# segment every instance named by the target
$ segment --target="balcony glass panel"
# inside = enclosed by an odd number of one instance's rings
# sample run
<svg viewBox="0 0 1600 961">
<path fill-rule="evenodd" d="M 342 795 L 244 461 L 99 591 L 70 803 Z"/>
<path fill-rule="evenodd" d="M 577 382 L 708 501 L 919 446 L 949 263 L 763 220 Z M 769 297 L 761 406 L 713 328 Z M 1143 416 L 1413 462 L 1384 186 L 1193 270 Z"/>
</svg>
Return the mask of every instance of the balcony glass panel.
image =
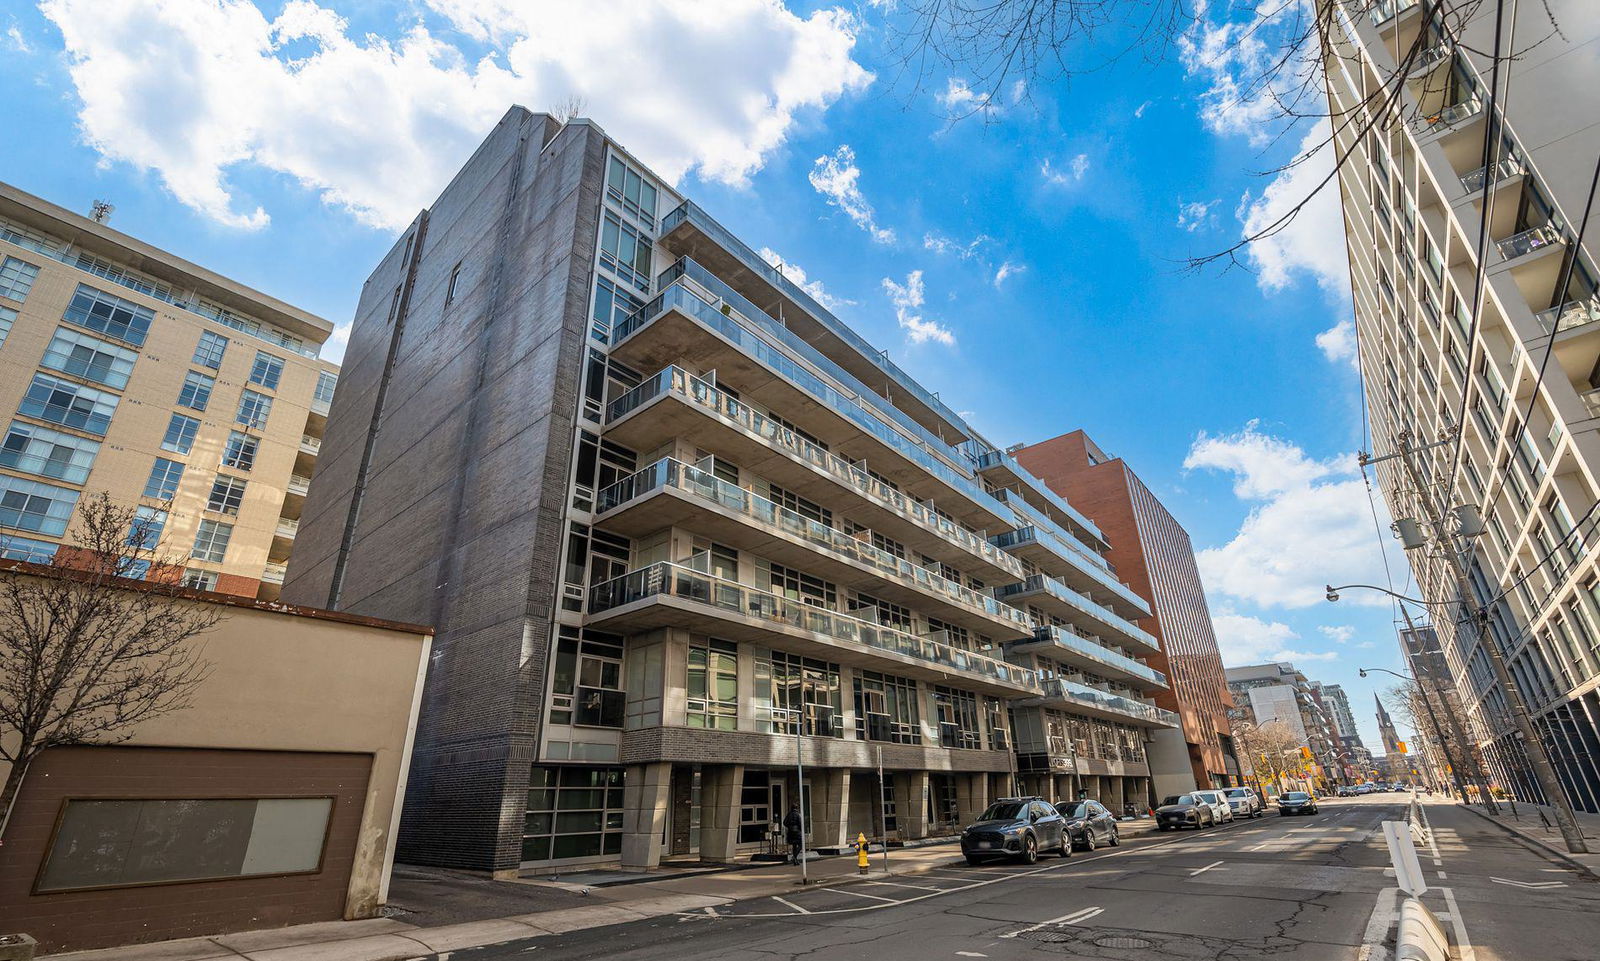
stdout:
<svg viewBox="0 0 1600 961">
<path fill-rule="evenodd" d="M 1563 233 L 1552 224 L 1545 224 L 1519 233 L 1497 242 L 1498 251 L 1505 260 L 1511 260 L 1548 246 L 1562 244 L 1564 240 Z"/>
<path fill-rule="evenodd" d="M 1586 300 L 1571 301 L 1558 307 L 1553 307 L 1539 313 L 1536 317 L 1547 333 L 1552 334 L 1584 326 L 1600 321 L 1600 298 L 1591 298 Z"/>
<path fill-rule="evenodd" d="M 1377 0 L 1372 4 L 1369 15 L 1371 23 L 1376 26 L 1418 5 L 1419 0 Z"/>
<path fill-rule="evenodd" d="M 1024 691 L 1039 692 L 1040 682 L 1035 672 L 946 644 L 796 601 L 732 581 L 669 563 L 658 563 L 589 588 L 589 612 L 596 614 L 635 602 L 657 597 L 675 597 L 726 611 L 735 616 L 757 618 L 827 636 L 845 642 L 913 658 L 940 670 L 957 671 L 1012 685 Z"/>
<path fill-rule="evenodd" d="M 1478 114 L 1482 108 L 1482 101 L 1475 95 L 1461 102 L 1444 107 L 1435 113 L 1418 116 L 1411 121 L 1411 128 L 1413 133 L 1420 136 L 1432 132 L 1446 130 Z"/>
<path fill-rule="evenodd" d="M 1088 685 L 1061 678 L 1049 678 L 1041 682 L 1046 698 L 1113 712 L 1163 726 L 1178 727 L 1178 716 L 1173 712 L 1130 698 L 1099 690 Z"/>
<path fill-rule="evenodd" d="M 1487 180 L 1492 183 L 1497 183 L 1525 172 L 1525 168 L 1519 159 L 1513 156 L 1507 156 L 1496 162 L 1477 169 L 1461 177 L 1460 182 L 1468 192 L 1475 192 L 1483 189 Z"/>
<path fill-rule="evenodd" d="M 1036 632 L 1037 640 L 1047 640 L 1106 666 L 1112 667 L 1131 675 L 1137 676 L 1162 687 L 1169 686 L 1164 674 L 1135 659 L 1111 650 L 1099 644 L 1060 627 L 1049 626 L 1039 628 Z"/>
<path fill-rule="evenodd" d="M 1033 620 L 1025 612 L 878 548 L 871 544 L 779 505 L 701 469 L 672 458 L 663 458 L 600 492 L 596 512 L 601 515 L 656 490 L 673 489 L 727 509 L 805 541 L 836 556 L 875 569 L 879 573 L 1012 623 L 1019 631 L 1033 631 Z"/>
<path fill-rule="evenodd" d="M 1145 644 L 1153 650 L 1159 650 L 1159 642 L 1150 634 L 1096 602 L 1049 577 L 1041 575 L 1033 575 L 1021 583 L 1008 585 L 998 589 L 1001 598 L 1039 591 L 1048 593 L 1072 607 L 1134 640 Z"/>
</svg>

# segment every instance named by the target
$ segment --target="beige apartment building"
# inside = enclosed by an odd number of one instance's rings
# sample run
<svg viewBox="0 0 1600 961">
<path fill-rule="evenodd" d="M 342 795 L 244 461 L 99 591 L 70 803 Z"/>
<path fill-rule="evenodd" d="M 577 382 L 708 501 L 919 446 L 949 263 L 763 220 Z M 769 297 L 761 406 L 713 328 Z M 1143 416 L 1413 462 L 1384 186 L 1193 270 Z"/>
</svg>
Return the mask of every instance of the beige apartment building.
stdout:
<svg viewBox="0 0 1600 961">
<path fill-rule="evenodd" d="M 1378 478 L 1393 516 L 1418 521 L 1466 506 L 1468 523 L 1456 542 L 1472 582 L 1471 608 L 1487 608 L 1490 628 L 1574 808 L 1600 812 L 1600 587 L 1595 526 L 1600 460 L 1600 314 L 1593 255 L 1600 223 L 1589 208 L 1600 145 L 1600 109 L 1594 65 L 1600 53 L 1600 6 L 1588 0 L 1509 4 L 1496 38 L 1496 4 L 1385 0 L 1379 3 L 1326 1 L 1325 80 L 1340 153 L 1351 152 L 1339 175 L 1373 453 L 1390 454 L 1406 439 L 1416 447 L 1420 485 L 1393 459 L 1378 465 Z M 1495 782 L 1525 798 L 1541 798 L 1476 626 L 1436 609 L 1435 629 L 1473 736 Z M 1455 601 L 1459 592 L 1444 552 L 1415 548 L 1408 554 L 1423 597 L 1435 603 Z"/>
<path fill-rule="evenodd" d="M 71 538 L 71 519 L 80 499 L 102 492 L 144 514 L 161 554 L 185 565 L 184 582 L 195 588 L 271 600 L 279 593 L 337 378 L 337 366 L 317 357 L 333 326 L 325 320 L 0 182 L 0 412 L 7 420 L 0 452 L 0 557 L 48 564 Z"/>
</svg>

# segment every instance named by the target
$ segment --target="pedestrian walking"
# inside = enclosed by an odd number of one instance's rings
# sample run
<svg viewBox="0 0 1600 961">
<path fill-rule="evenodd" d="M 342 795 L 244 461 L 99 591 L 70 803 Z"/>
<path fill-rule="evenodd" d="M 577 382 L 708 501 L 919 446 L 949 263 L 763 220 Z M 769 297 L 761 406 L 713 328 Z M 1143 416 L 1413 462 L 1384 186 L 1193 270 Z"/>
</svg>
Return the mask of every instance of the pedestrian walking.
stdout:
<svg viewBox="0 0 1600 961">
<path fill-rule="evenodd" d="M 793 804 L 783 822 L 787 842 L 790 848 L 789 863 L 797 865 L 800 861 L 800 856 L 803 840 L 803 826 L 798 804 Z"/>
</svg>

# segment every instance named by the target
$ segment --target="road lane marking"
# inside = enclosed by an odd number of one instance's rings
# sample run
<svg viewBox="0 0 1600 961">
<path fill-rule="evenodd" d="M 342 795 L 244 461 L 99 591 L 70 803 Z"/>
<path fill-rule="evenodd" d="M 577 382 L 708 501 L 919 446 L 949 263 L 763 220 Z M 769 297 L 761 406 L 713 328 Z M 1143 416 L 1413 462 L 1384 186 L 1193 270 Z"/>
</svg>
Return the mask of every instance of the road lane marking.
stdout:
<svg viewBox="0 0 1600 961">
<path fill-rule="evenodd" d="M 926 891 L 943 891 L 948 889 L 924 885 L 919 885 L 896 882 L 878 881 L 867 881 L 866 884 L 898 887 Z"/>
<path fill-rule="evenodd" d="M 1219 860 L 1201 868 L 1194 870 L 1189 873 L 1189 877 L 1194 877 L 1211 870 L 1225 863 L 1224 861 Z"/>
<path fill-rule="evenodd" d="M 899 904 L 901 902 L 896 899 L 883 897 L 850 890 L 842 887 L 836 887 L 831 890 L 836 893 L 883 902 Z"/>
<path fill-rule="evenodd" d="M 1021 930 L 1000 936 L 1005 939 L 1013 939 L 1017 937 L 1051 925 L 1062 924 L 1076 924 L 1099 915 L 1104 912 L 1102 907 L 1088 907 L 1060 917 L 1037 923 Z"/>
<path fill-rule="evenodd" d="M 1532 889 L 1547 889 L 1568 886 L 1565 881 L 1551 881 L 1527 882 L 1490 876 L 1492 882 Z"/>
<path fill-rule="evenodd" d="M 1461 913 L 1452 889 L 1448 888 L 1440 888 L 1452 916 L 1450 922 L 1455 931 L 1459 953 L 1460 961 L 1476 961 L 1475 951 L 1471 943 L 1464 925 L 1461 920 Z"/>
<path fill-rule="evenodd" d="M 1398 888 L 1389 887 L 1380 891 L 1369 919 L 1357 957 L 1358 961 L 1385 961 L 1389 955 L 1385 942 L 1395 914 Z"/>
<path fill-rule="evenodd" d="M 784 905 L 801 914 L 810 914 L 811 912 L 805 908 L 781 897 L 774 896 L 774 900 Z"/>
<path fill-rule="evenodd" d="M 954 953 L 960 957 L 987 958 L 988 955 L 978 952 L 958 951 Z"/>
</svg>

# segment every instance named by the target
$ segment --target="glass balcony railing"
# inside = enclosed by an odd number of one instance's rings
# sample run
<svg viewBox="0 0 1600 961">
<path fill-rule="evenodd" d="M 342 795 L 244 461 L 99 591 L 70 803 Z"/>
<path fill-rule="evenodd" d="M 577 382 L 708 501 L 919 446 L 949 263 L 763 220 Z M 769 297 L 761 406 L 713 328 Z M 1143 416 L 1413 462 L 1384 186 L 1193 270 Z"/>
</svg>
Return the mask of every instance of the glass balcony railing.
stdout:
<svg viewBox="0 0 1600 961">
<path fill-rule="evenodd" d="M 1002 586 L 998 591 L 1001 598 L 1042 591 L 1048 593 L 1107 629 L 1152 650 L 1159 650 L 1159 643 L 1155 637 L 1091 599 L 1069 588 L 1052 578 L 1042 575 L 1033 575 L 1020 583 Z"/>
<path fill-rule="evenodd" d="M 1031 632 L 1036 628 L 1030 615 L 992 597 L 894 555 L 856 537 L 798 513 L 722 479 L 709 472 L 669 457 L 658 461 L 615 483 L 598 494 L 596 512 L 601 515 L 656 490 L 672 489 L 733 512 L 801 540 L 837 558 L 866 566 L 887 577 L 1009 623 L 1019 632 Z"/>
<path fill-rule="evenodd" d="M 1446 130 L 1476 115 L 1482 110 L 1483 104 L 1481 99 L 1475 95 L 1458 103 L 1443 107 L 1436 112 L 1420 115 L 1411 121 L 1411 129 L 1414 135 L 1420 136 L 1432 132 Z"/>
<path fill-rule="evenodd" d="M 1375 0 L 1369 11 L 1370 24 L 1376 26 L 1410 9 L 1419 5 L 1419 0 Z"/>
<path fill-rule="evenodd" d="M 1448 43 L 1440 42 L 1422 51 L 1417 57 L 1411 69 L 1412 75 L 1424 72 L 1431 69 L 1451 56 L 1452 48 Z"/>
<path fill-rule="evenodd" d="M 1008 517 L 1005 508 L 970 477 L 952 467 L 953 458 L 961 456 L 947 447 L 941 455 L 886 422 L 858 397 L 849 396 L 827 383 L 813 371 L 756 334 L 752 324 L 725 302 L 721 308 L 712 305 L 693 291 L 680 279 L 614 329 L 613 344 L 621 345 L 640 328 L 669 311 L 677 310 L 732 343 L 736 348 L 846 418 L 995 517 Z M 787 345 L 798 353 L 820 354 L 789 334 L 795 343 L 805 348 Z"/>
<path fill-rule="evenodd" d="M 1600 321 L 1600 297 L 1592 297 L 1588 299 L 1571 301 L 1560 306 L 1547 309 L 1537 314 L 1536 318 L 1548 334 L 1554 334 L 1595 323 Z"/>
<path fill-rule="evenodd" d="M 1600 389 L 1595 389 L 1584 392 L 1581 396 L 1590 418 L 1600 417 Z"/>
<path fill-rule="evenodd" d="M 1015 530 L 997 535 L 990 540 L 996 546 L 1005 549 L 1032 542 L 1044 547 L 1073 567 L 1091 576 L 1095 581 L 1116 594 L 1136 609 L 1143 616 L 1151 613 L 1148 602 L 1130 587 L 1117 580 L 1113 571 L 1085 558 L 1084 552 L 1074 547 L 1071 539 L 1063 539 L 1050 529 L 1029 523 Z"/>
<path fill-rule="evenodd" d="M 966 426 L 961 417 L 941 400 L 888 358 L 886 353 L 875 348 L 850 327 L 839 320 L 811 296 L 691 201 L 686 200 L 662 219 L 661 235 L 669 234 L 679 223 L 689 222 L 772 286 L 780 290 L 838 338 L 850 346 L 863 358 L 878 367 L 900 388 L 953 425 Z"/>
<path fill-rule="evenodd" d="M 873 501 L 996 566 L 1001 567 L 1020 578 L 1024 574 L 1020 561 L 991 544 L 984 534 L 971 532 L 830 452 L 804 438 L 679 367 L 671 365 L 609 404 L 606 422 L 613 422 L 660 395 L 670 393 L 732 422 L 772 446 L 845 483 Z"/>
<path fill-rule="evenodd" d="M 1135 659 L 1109 649 L 1091 640 L 1082 637 L 1069 630 L 1054 626 L 1041 626 L 1035 630 L 1035 640 L 1048 641 L 1063 648 L 1070 650 L 1103 666 L 1144 680 L 1164 688 L 1169 684 L 1164 674 Z"/>
<path fill-rule="evenodd" d="M 1511 177 L 1524 173 L 1526 168 L 1516 156 L 1507 156 L 1496 162 L 1477 169 L 1461 177 L 1460 181 L 1464 189 L 1470 192 L 1482 191 L 1487 182 L 1497 184 Z"/>
<path fill-rule="evenodd" d="M 987 450 L 977 458 L 977 467 L 980 471 L 1002 464 L 1006 465 L 1013 474 L 1027 482 L 1034 492 L 1095 537 L 1103 541 L 1103 534 L 1095 524 L 1062 497 L 1037 480 L 1010 455 L 1000 450 Z M 1013 504 L 1021 497 L 1007 501 Z M 1051 525 L 1059 527 L 1052 520 Z"/>
<path fill-rule="evenodd" d="M 935 670 L 958 672 L 1008 685 L 1024 695 L 1042 690 L 1036 672 L 939 642 L 797 601 L 665 561 L 589 588 L 589 613 L 597 614 L 642 600 L 660 597 L 672 597 L 692 602 L 742 618 L 753 618 L 821 635 L 843 642 L 914 659 Z"/>
<path fill-rule="evenodd" d="M 1078 706 L 1116 713 L 1159 726 L 1178 727 L 1178 714 L 1135 699 L 1099 690 L 1086 684 L 1058 677 L 1041 680 L 1044 699 L 1064 702 L 1068 706 Z"/>
<path fill-rule="evenodd" d="M 1543 248 L 1564 243 L 1565 239 L 1563 233 L 1556 225 L 1547 223 L 1543 225 L 1522 231 L 1497 243 L 1497 247 L 1503 259 L 1508 261 Z"/>
</svg>

